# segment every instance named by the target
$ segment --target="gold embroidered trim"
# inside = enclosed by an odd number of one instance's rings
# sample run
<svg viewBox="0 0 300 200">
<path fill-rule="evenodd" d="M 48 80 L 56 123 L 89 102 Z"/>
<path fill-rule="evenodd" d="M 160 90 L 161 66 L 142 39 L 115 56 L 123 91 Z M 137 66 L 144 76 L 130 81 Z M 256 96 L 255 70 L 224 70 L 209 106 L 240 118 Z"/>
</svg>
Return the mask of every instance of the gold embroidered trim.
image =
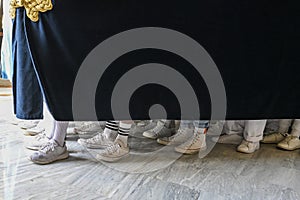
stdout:
<svg viewBox="0 0 300 200">
<path fill-rule="evenodd" d="M 11 0 L 10 3 L 10 12 L 11 18 L 13 18 L 14 20 L 16 13 L 16 9 L 22 7 L 24 7 L 27 15 L 32 21 L 37 22 L 39 18 L 39 12 L 45 12 L 50 10 L 53 8 L 52 1 L 50 0 Z"/>
</svg>

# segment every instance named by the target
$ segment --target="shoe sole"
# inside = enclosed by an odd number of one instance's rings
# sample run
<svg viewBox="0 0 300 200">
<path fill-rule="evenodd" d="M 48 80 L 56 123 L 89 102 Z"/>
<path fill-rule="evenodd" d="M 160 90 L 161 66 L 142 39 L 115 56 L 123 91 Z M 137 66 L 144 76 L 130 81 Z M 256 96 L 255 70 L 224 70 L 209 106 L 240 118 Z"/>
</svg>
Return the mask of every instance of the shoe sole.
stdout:
<svg viewBox="0 0 300 200">
<path fill-rule="evenodd" d="M 260 143 L 265 144 L 278 144 L 280 142 L 274 143 L 276 142 L 268 142 L 260 141 Z"/>
<path fill-rule="evenodd" d="M 36 147 L 26 146 L 24 147 L 30 150 L 37 151 L 41 148 L 40 147 Z"/>
<path fill-rule="evenodd" d="M 104 157 L 97 155 L 97 160 L 108 162 L 115 162 L 120 160 L 129 156 L 129 151 L 128 153 L 122 156 L 113 158 L 108 157 Z"/>
<path fill-rule="evenodd" d="M 293 151 L 299 149 L 300 149 L 300 146 L 298 146 L 294 148 L 287 148 L 283 146 L 277 145 L 278 148 L 289 151 Z"/>
<path fill-rule="evenodd" d="M 207 148 L 208 147 L 204 147 L 197 149 L 190 149 L 186 150 L 177 148 L 175 146 L 175 151 L 179 153 L 190 155 L 198 153 L 206 150 Z"/>
<path fill-rule="evenodd" d="M 27 127 L 20 126 L 18 127 L 24 130 L 35 128 L 37 126 Z"/>
<path fill-rule="evenodd" d="M 29 160 L 37 164 L 43 165 L 52 163 L 56 161 L 67 159 L 69 157 L 69 153 L 67 152 L 65 152 L 65 153 L 61 155 L 55 159 L 50 161 L 34 161 L 30 158 L 32 157 L 29 157 Z"/>
<path fill-rule="evenodd" d="M 155 137 L 148 135 L 144 133 L 143 132 L 143 136 L 149 139 L 153 139 L 154 140 L 158 138 L 156 137 Z"/>
<path fill-rule="evenodd" d="M 171 142 L 167 142 L 162 140 L 161 141 L 158 137 L 157 142 L 157 143 L 163 145 L 168 146 L 172 145 Z"/>
<path fill-rule="evenodd" d="M 168 141 L 160 140 L 158 137 L 157 142 L 158 143 L 162 145 L 168 146 L 175 145 L 179 145 L 185 142 L 188 138 L 185 140 L 179 141 L 173 142 L 175 141 L 166 142 Z"/>
<path fill-rule="evenodd" d="M 35 136 L 43 132 L 25 132 L 24 135 L 27 136 Z"/>
<path fill-rule="evenodd" d="M 260 143 L 267 144 L 277 144 L 284 140 L 283 138 L 283 140 L 276 142 L 267 142 L 262 140 L 261 142 L 260 140 Z"/>
<path fill-rule="evenodd" d="M 146 135 L 148 134 L 145 132 L 142 134 L 144 137 L 155 140 L 159 139 L 160 138 L 173 136 L 171 135 L 175 134 L 175 130 L 173 131 L 168 135 L 163 136 L 159 137 L 155 137 L 150 135 Z"/>
</svg>

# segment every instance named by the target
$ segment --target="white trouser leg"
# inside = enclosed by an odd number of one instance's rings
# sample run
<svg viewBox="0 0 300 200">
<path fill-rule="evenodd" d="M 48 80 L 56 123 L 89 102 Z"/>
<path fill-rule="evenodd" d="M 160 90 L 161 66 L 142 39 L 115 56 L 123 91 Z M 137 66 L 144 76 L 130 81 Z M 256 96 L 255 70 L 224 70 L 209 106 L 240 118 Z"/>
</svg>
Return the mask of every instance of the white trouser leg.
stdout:
<svg viewBox="0 0 300 200">
<path fill-rule="evenodd" d="M 258 142 L 263 139 L 263 134 L 266 124 L 267 120 L 246 120 L 244 124 L 244 139 L 250 142 Z"/>
<path fill-rule="evenodd" d="M 295 119 L 292 127 L 291 135 L 295 136 L 300 137 L 300 119 Z"/>
</svg>

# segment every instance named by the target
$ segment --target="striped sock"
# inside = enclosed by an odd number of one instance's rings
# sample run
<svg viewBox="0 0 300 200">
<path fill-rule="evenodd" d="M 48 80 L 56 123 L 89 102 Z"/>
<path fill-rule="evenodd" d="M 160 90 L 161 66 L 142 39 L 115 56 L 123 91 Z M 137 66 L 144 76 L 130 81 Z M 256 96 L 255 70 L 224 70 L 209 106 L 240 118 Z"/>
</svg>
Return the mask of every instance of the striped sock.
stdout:
<svg viewBox="0 0 300 200">
<path fill-rule="evenodd" d="M 117 121 L 106 121 L 106 123 L 104 131 L 104 133 L 102 133 L 108 137 L 112 137 L 111 136 L 112 133 L 116 133 L 118 131 L 119 127 L 119 122 Z"/>
<path fill-rule="evenodd" d="M 113 131 L 118 131 L 119 123 L 118 121 L 106 121 L 106 123 L 105 128 L 109 129 Z"/>
<path fill-rule="evenodd" d="M 117 139 L 121 140 L 127 147 L 128 137 L 130 130 L 132 124 L 128 123 L 126 123 L 120 122 L 118 133 Z"/>
</svg>

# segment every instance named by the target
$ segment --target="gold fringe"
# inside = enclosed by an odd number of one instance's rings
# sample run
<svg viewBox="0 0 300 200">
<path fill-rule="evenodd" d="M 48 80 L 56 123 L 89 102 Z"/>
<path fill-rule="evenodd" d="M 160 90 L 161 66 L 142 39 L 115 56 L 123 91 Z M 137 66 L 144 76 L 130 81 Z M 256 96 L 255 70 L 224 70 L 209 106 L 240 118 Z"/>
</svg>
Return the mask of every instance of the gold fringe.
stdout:
<svg viewBox="0 0 300 200">
<path fill-rule="evenodd" d="M 39 18 L 39 12 L 45 12 L 53 9 L 52 1 L 50 0 L 11 0 L 10 3 L 10 11 L 11 18 L 13 18 L 14 20 L 16 13 L 16 9 L 22 7 L 24 7 L 27 15 L 32 21 L 37 22 Z"/>
</svg>

